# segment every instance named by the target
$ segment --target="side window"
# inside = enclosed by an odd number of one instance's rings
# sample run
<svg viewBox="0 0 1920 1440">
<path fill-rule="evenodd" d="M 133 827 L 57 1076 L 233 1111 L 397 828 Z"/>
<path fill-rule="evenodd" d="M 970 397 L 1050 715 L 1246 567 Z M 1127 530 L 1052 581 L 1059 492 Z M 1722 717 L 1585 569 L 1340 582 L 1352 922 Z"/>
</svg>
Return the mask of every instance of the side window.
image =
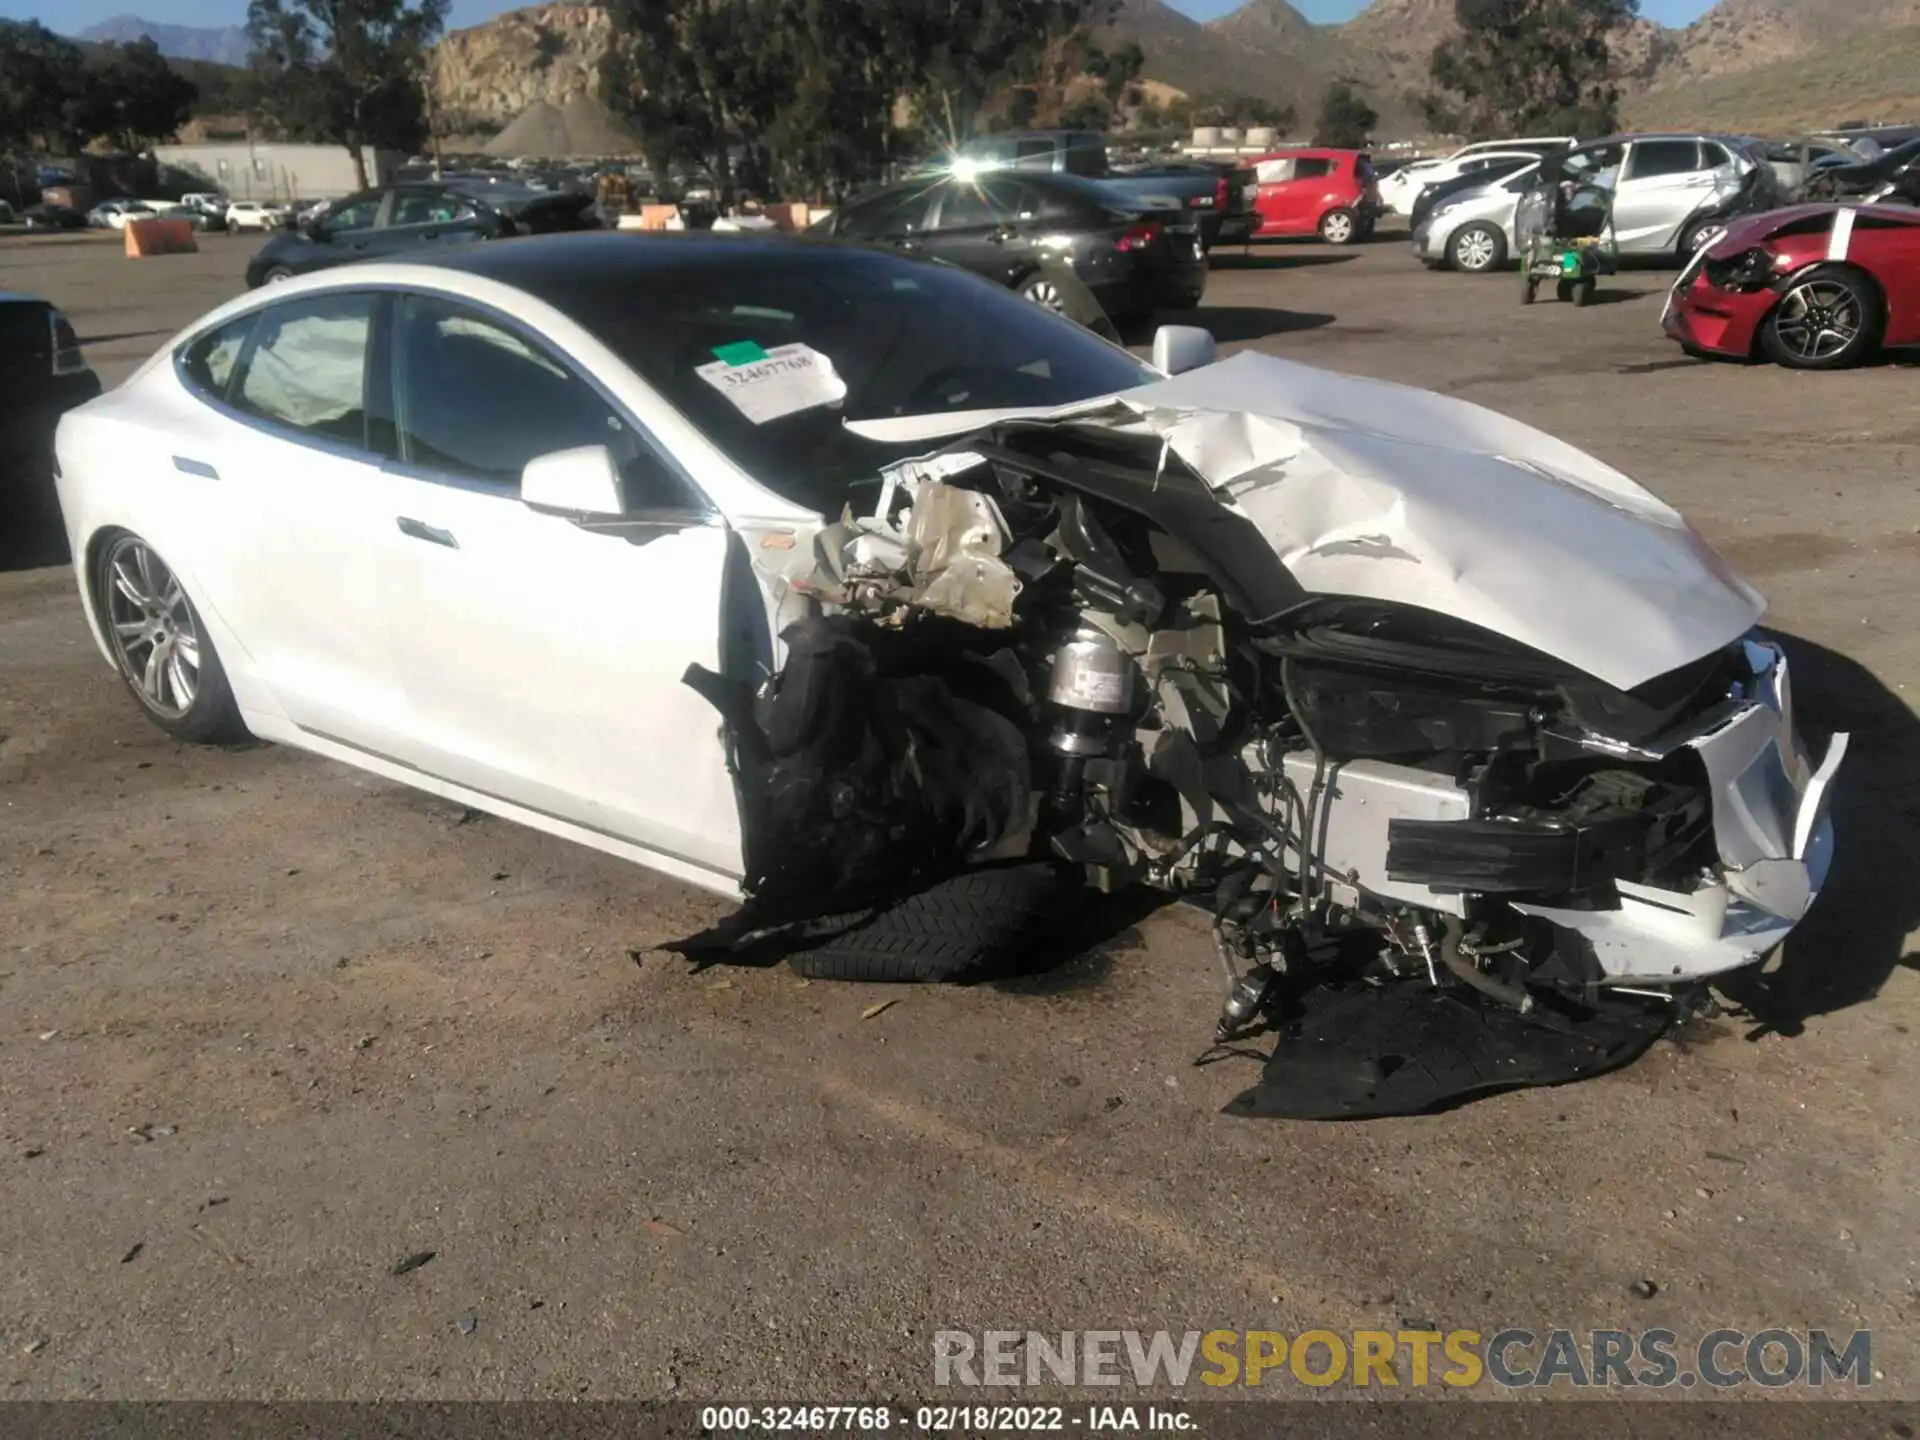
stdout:
<svg viewBox="0 0 1920 1440">
<path fill-rule="evenodd" d="M 239 359 L 258 317 L 254 312 L 199 337 L 187 346 L 181 357 L 183 370 L 188 384 L 205 396 L 224 401 Z"/>
<path fill-rule="evenodd" d="M 923 189 L 908 189 L 878 195 L 847 208 L 835 230 L 836 237 L 858 240 L 874 240 L 902 234 L 919 233 L 924 229 L 934 190 L 929 187 Z"/>
<path fill-rule="evenodd" d="M 937 224 L 938 231 L 985 228 L 1007 224 L 1014 218 L 1008 187 L 1005 182 L 957 180 L 944 188 Z"/>
<path fill-rule="evenodd" d="M 1333 171 L 1333 161 L 1327 158 L 1301 157 L 1295 160 L 1295 166 L 1292 179 L 1307 179 L 1325 177 Z"/>
<path fill-rule="evenodd" d="M 229 402 L 262 419 L 309 435 L 366 446 L 365 374 L 374 298 L 371 294 L 325 294 L 270 306 L 257 314 L 251 341 L 242 354 L 238 376 L 229 384 Z"/>
<path fill-rule="evenodd" d="M 1690 140 L 1635 141 L 1632 146 L 1625 178 L 1631 180 L 1641 180 L 1688 173 L 1701 168 L 1698 144 Z"/>
<path fill-rule="evenodd" d="M 565 364 L 509 328 L 480 313 L 436 297 L 411 295 L 401 298 L 395 318 L 393 369 L 397 445 L 403 462 L 452 476 L 488 482 L 516 494 L 523 466 L 536 457 L 571 448 L 598 445 L 610 448 L 623 476 L 628 510 L 689 505 L 693 498 L 599 392 Z"/>
<path fill-rule="evenodd" d="M 382 197 L 376 195 L 347 201 L 324 212 L 320 224 L 322 231 L 329 236 L 370 229 L 374 227 Z"/>
<path fill-rule="evenodd" d="M 397 194 L 390 220 L 390 226 L 400 226 L 461 223 L 474 217 L 475 212 L 472 207 L 448 195 L 416 192 Z"/>
<path fill-rule="evenodd" d="M 1013 162 L 1016 167 L 1046 169 L 1051 167 L 1057 147 L 1051 139 L 1029 139 L 1015 142 Z"/>
</svg>

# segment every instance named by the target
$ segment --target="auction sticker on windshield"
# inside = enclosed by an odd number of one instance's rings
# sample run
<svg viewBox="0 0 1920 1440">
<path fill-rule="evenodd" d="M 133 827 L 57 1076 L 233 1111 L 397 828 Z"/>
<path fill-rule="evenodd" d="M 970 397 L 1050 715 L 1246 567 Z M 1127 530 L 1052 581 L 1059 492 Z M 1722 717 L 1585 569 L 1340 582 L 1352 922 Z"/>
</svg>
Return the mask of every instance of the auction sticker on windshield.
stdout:
<svg viewBox="0 0 1920 1440">
<path fill-rule="evenodd" d="M 753 424 L 763 424 L 801 411 L 842 401 L 848 392 L 845 382 L 836 372 L 830 358 L 803 343 L 790 343 L 767 350 L 749 341 L 715 347 L 716 360 L 697 368 L 695 374 L 719 391 Z"/>
</svg>

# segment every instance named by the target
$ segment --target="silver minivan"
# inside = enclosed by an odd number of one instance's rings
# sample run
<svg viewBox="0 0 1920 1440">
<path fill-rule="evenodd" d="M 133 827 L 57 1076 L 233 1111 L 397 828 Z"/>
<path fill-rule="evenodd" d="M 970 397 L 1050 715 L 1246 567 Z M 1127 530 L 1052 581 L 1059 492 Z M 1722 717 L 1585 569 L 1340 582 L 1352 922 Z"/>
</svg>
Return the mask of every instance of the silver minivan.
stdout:
<svg viewBox="0 0 1920 1440">
<path fill-rule="evenodd" d="M 1720 211 L 1739 197 L 1755 171 L 1766 169 L 1765 153 L 1749 138 L 1717 134 L 1638 134 L 1613 136 L 1576 147 L 1561 160 L 1568 179 L 1613 190 L 1612 224 L 1622 256 L 1684 258 L 1725 229 Z M 1529 167 L 1501 181 L 1457 193 L 1440 201 L 1413 234 L 1414 253 L 1429 264 L 1476 272 L 1501 268 L 1513 257 L 1517 246 L 1514 225 L 1519 196 L 1532 184 L 1538 167 Z M 1771 171 L 1760 179 L 1771 186 Z"/>
</svg>

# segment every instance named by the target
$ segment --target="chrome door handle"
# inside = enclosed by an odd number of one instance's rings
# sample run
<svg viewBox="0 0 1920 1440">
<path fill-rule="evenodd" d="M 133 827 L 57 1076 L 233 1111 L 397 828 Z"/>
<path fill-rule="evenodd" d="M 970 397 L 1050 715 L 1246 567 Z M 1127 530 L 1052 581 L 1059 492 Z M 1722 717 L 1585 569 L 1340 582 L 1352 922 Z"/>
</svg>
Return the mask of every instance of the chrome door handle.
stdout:
<svg viewBox="0 0 1920 1440">
<path fill-rule="evenodd" d="M 452 549 L 459 549 L 457 541 L 451 531 L 428 525 L 416 519 L 402 516 L 396 519 L 398 529 L 404 535 Z"/>
</svg>

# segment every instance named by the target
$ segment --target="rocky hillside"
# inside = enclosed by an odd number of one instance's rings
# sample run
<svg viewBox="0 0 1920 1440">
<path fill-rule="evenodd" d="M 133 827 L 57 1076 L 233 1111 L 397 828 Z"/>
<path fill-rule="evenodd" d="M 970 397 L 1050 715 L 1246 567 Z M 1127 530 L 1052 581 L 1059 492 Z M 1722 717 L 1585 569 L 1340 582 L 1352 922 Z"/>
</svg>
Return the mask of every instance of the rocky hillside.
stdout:
<svg viewBox="0 0 1920 1440">
<path fill-rule="evenodd" d="M 1293 105 L 1308 123 L 1327 84 L 1338 77 L 1355 81 L 1382 115 L 1384 130 L 1412 133 L 1419 128 L 1408 97 L 1426 86 L 1431 51 L 1455 29 L 1455 0 L 1374 0 L 1350 22 L 1339 26 L 1314 25 L 1286 0 L 1252 0 L 1204 25 L 1162 0 L 1123 0 L 1107 38 L 1138 41 L 1146 55 L 1145 78 L 1194 96 L 1254 95 Z M 1876 56 L 1875 37 L 1920 32 L 1920 0 L 1720 0 L 1699 22 L 1677 31 L 1638 19 L 1619 36 L 1614 50 L 1630 116 L 1658 113 L 1666 124 L 1712 123 L 1744 127 L 1771 124 L 1766 113 L 1742 121 L 1741 76 L 1751 74 L 1772 98 L 1752 101 L 1772 113 L 1797 61 L 1822 65 L 1842 53 L 1869 60 Z M 445 128 L 500 129 L 537 104 L 563 110 L 575 97 L 597 97 L 599 63 L 610 37 L 605 13 L 591 4 L 547 4 L 508 13 L 489 23 L 449 34 L 435 52 L 435 89 Z M 1811 114 L 1824 106 L 1822 87 L 1809 85 L 1799 108 Z M 1690 91 L 1710 83 L 1701 93 L 1699 119 L 1689 119 Z"/>
<path fill-rule="evenodd" d="M 562 110 L 576 96 L 598 97 L 599 67 L 611 34 L 606 11 L 588 4 L 549 4 L 511 11 L 487 23 L 447 34 L 435 49 L 433 71 L 435 98 L 442 130 L 452 133 L 477 129 L 498 130 L 537 104 Z"/>
</svg>

